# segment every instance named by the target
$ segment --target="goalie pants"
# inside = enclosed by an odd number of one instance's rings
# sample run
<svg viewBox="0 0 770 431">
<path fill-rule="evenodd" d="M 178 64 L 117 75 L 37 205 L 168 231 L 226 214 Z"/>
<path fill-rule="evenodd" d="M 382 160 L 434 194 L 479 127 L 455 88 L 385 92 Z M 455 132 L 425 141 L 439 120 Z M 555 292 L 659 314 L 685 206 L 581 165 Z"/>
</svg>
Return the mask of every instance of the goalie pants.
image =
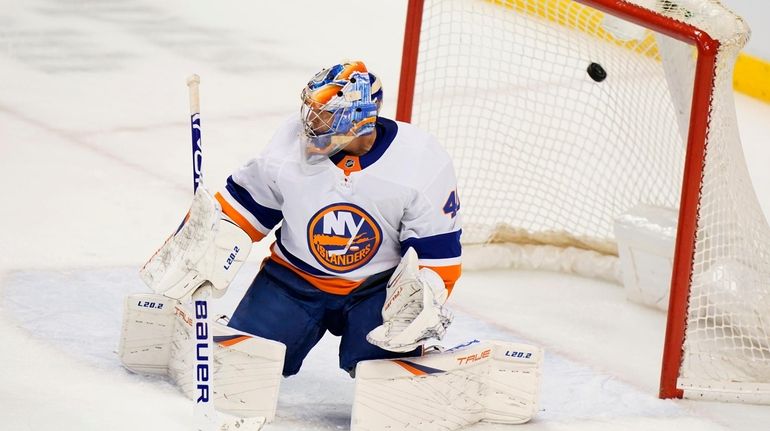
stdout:
<svg viewBox="0 0 770 431">
<path fill-rule="evenodd" d="M 321 291 L 290 270 L 268 259 L 239 304 L 229 322 L 229 326 L 261 337 L 281 342 L 286 345 L 286 355 L 283 372 L 284 377 L 298 373 L 305 357 L 327 331 L 341 337 L 339 349 L 339 367 L 352 373 L 358 361 L 416 356 L 421 355 L 421 348 L 405 353 L 391 352 L 370 344 L 366 339 L 367 332 L 382 324 L 381 310 L 385 300 L 387 282 L 393 270 L 386 271 L 370 277 L 348 295 L 336 295 Z"/>
</svg>

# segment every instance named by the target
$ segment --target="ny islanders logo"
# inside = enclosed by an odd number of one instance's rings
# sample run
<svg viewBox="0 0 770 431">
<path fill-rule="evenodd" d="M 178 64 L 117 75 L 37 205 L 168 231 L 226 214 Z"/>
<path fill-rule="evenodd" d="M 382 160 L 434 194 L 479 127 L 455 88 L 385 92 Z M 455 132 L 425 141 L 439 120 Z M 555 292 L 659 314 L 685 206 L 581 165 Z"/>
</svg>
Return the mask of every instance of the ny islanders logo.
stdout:
<svg viewBox="0 0 770 431">
<path fill-rule="evenodd" d="M 332 271 L 342 273 L 352 271 L 364 265 L 375 255 L 381 243 L 382 233 L 380 228 L 371 216 L 358 206 L 346 203 L 331 204 L 317 212 L 311 219 L 308 225 L 308 245 L 315 259 L 325 268 Z"/>
</svg>

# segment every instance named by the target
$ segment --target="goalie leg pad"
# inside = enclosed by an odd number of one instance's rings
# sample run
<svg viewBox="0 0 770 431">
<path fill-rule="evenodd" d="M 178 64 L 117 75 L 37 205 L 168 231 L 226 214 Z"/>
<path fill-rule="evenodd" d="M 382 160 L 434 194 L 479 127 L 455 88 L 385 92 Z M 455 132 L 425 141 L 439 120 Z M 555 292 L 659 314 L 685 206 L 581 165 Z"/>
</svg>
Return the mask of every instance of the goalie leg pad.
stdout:
<svg viewBox="0 0 770 431">
<path fill-rule="evenodd" d="M 269 422 L 274 420 L 286 348 L 284 344 L 258 337 L 226 326 L 220 322 L 211 323 L 215 347 L 212 382 L 212 399 L 217 410 L 237 417 L 263 417 Z M 182 312 L 177 314 L 177 323 L 170 351 L 169 375 L 189 398 L 194 399 L 198 396 L 192 362 L 195 354 L 194 331 L 191 311 L 184 309 L 180 305 Z"/>
<path fill-rule="evenodd" d="M 412 359 L 365 361 L 358 364 L 351 427 L 352 431 L 407 430 L 456 430 L 480 421 L 514 424 L 525 423 L 533 417 L 538 407 L 542 350 L 534 346 L 496 341 L 480 341 L 475 340 L 442 353 L 431 354 Z"/>
<path fill-rule="evenodd" d="M 198 396 L 192 364 L 195 353 L 193 313 L 178 301 L 158 294 L 134 294 L 127 297 L 124 306 L 124 317 L 119 349 L 119 357 L 124 366 L 132 371 L 145 374 L 169 375 L 189 398 L 194 399 Z M 274 418 L 286 347 L 281 343 L 261 338 L 228 327 L 216 321 L 212 325 L 215 348 L 212 383 L 214 404 L 217 410 L 239 418 L 264 417 L 268 422 Z M 234 421 L 241 424 L 246 422 Z"/>
<path fill-rule="evenodd" d="M 128 369 L 137 373 L 166 375 L 170 356 L 170 349 L 176 324 L 175 311 L 179 301 L 157 294 L 134 294 L 126 297 L 124 305 L 123 321 L 118 353 L 121 362 Z"/>
</svg>

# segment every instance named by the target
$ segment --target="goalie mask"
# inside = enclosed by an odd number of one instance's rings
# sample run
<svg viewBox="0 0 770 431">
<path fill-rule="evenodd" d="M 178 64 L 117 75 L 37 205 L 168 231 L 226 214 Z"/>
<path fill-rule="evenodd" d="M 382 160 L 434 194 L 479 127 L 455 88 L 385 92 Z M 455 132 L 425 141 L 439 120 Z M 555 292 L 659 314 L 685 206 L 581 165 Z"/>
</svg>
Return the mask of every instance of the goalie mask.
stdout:
<svg viewBox="0 0 770 431">
<path fill-rule="evenodd" d="M 308 83 L 302 92 L 301 116 L 303 125 L 302 141 L 306 159 L 311 164 L 317 163 L 337 153 L 357 137 L 367 135 L 374 131 L 377 115 L 381 105 L 382 93 L 380 82 L 373 74 L 369 73 L 363 63 L 357 61 L 337 64 L 316 74 Z"/>
</svg>

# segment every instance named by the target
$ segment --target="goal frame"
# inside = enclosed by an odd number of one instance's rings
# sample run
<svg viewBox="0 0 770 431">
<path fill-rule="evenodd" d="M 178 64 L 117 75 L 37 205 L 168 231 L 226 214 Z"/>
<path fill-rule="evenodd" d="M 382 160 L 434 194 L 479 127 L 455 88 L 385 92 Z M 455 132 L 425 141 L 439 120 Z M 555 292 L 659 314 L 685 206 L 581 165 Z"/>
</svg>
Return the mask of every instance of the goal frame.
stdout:
<svg viewBox="0 0 770 431">
<path fill-rule="evenodd" d="M 683 398 L 684 391 L 676 387 L 682 360 L 695 249 L 697 227 L 710 115 L 716 76 L 716 60 L 720 43 L 701 29 L 620 0 L 573 0 L 582 4 L 692 45 L 697 49 L 697 55 L 685 158 L 670 293 L 665 339 L 663 351 L 659 394 L 659 398 Z M 409 0 L 406 19 L 396 116 L 397 121 L 411 122 L 424 0 Z"/>
</svg>

